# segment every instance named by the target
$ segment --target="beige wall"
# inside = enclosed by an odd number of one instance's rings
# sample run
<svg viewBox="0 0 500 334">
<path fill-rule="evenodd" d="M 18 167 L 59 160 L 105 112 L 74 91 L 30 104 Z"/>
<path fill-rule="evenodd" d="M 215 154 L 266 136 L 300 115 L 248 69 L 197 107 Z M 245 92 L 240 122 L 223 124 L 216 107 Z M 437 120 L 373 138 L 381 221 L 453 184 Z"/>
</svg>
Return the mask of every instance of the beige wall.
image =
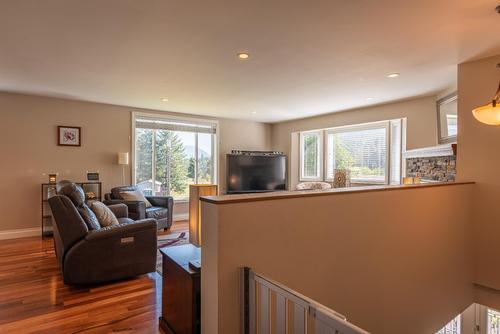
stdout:
<svg viewBox="0 0 500 334">
<path fill-rule="evenodd" d="M 459 124 L 457 170 L 459 180 L 473 180 L 477 182 L 474 198 L 474 219 L 476 250 L 476 282 L 500 290 L 500 268 L 499 264 L 500 254 L 500 180 L 497 176 L 500 164 L 500 128 L 483 124 L 475 120 L 471 112 L 473 108 L 489 103 L 497 88 L 500 78 L 500 70 L 496 69 L 496 64 L 500 62 L 500 55 L 477 61 L 460 64 L 458 70 Z"/>
<path fill-rule="evenodd" d="M 412 149 L 437 145 L 437 126 L 436 97 L 432 96 L 377 106 L 335 113 L 314 117 L 292 121 L 278 123 L 272 124 L 272 146 L 274 150 L 279 150 L 290 154 L 290 150 L 291 132 L 317 129 L 370 122 L 407 117 L 407 148 Z"/>
<path fill-rule="evenodd" d="M 202 333 L 237 334 L 239 323 L 238 267 L 249 266 L 256 272 L 281 283 L 347 316 L 348 320 L 374 334 L 412 334 L 433 333 L 472 303 L 474 298 L 471 261 L 471 193 L 474 186 L 469 184 L 411 189 L 402 189 L 368 192 L 340 193 L 329 195 L 217 205 L 203 202 L 203 243 L 202 261 L 204 265 L 202 280 Z"/>
<path fill-rule="evenodd" d="M 99 170 L 105 191 L 122 183 L 122 168 L 117 163 L 116 158 L 117 152 L 131 152 L 131 111 L 148 111 L 135 108 L 77 101 L 7 93 L 0 93 L 0 149 L 2 160 L 0 167 L 0 182 L 2 189 L 0 204 L 0 230 L 19 229 L 37 227 L 40 223 L 40 183 L 48 181 L 44 173 L 59 172 L 59 179 L 85 180 L 87 171 Z M 261 123 L 224 119 L 219 119 L 220 128 L 219 145 L 219 160 L 224 167 L 224 156 L 227 151 L 233 148 L 253 149 L 260 150 L 269 149 L 270 139 L 270 125 Z M 57 147 L 56 125 L 69 125 L 82 127 L 82 147 Z M 219 176 L 223 190 L 225 187 L 224 168 L 220 168 Z M 130 166 L 127 167 L 125 184 L 130 182 Z M 179 209 L 185 209 L 186 205 L 179 205 Z"/>
<path fill-rule="evenodd" d="M 219 170 L 220 180 L 220 186 L 219 191 L 224 194 L 226 189 L 225 168 L 226 170 L 225 155 L 233 149 L 250 150 L 271 150 L 271 126 L 266 124 L 236 120 L 221 119 L 219 122 L 220 128 Z"/>
</svg>

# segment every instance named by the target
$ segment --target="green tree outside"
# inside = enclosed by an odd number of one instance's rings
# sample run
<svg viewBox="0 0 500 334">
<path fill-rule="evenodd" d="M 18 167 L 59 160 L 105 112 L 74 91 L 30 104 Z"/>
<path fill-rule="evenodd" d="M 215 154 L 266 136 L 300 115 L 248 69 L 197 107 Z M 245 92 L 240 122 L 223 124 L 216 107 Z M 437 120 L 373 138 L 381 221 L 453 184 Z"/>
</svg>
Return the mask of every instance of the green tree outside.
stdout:
<svg viewBox="0 0 500 334">
<path fill-rule="evenodd" d="M 161 130 L 156 130 L 156 179 L 161 182 L 163 191 L 168 194 L 172 194 L 176 193 L 181 194 L 185 194 L 187 187 L 187 178 L 189 163 L 185 153 L 183 143 L 173 131 Z"/>
<path fill-rule="evenodd" d="M 153 130 L 149 129 L 136 129 L 136 182 L 138 183 L 150 180 L 152 179 L 152 159 L 153 152 L 152 148 L 153 136 Z"/>
</svg>

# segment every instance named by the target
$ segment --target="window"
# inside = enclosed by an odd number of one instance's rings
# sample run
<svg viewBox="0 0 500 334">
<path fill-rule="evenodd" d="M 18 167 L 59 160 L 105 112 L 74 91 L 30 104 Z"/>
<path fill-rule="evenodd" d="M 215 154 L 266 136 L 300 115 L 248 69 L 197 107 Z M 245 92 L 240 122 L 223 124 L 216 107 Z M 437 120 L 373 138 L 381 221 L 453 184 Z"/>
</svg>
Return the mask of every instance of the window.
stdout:
<svg viewBox="0 0 500 334">
<path fill-rule="evenodd" d="M 321 180 L 321 132 L 319 131 L 314 132 L 305 132 L 301 133 L 300 145 L 301 147 L 301 180 Z"/>
<path fill-rule="evenodd" d="M 304 132 L 300 133 L 300 156 L 301 172 L 300 177 L 301 181 L 314 180 L 323 180 L 332 181 L 336 169 L 349 169 L 352 183 L 389 184 L 399 184 L 401 177 L 402 127 L 402 119 L 393 120 Z M 323 161 L 325 161 L 324 166 L 325 171 L 323 174 Z M 325 140 L 324 151 L 322 144 Z"/>
<path fill-rule="evenodd" d="M 448 136 L 457 136 L 457 128 L 458 118 L 456 114 L 446 114 L 447 132 Z"/>
<path fill-rule="evenodd" d="M 460 334 L 461 332 L 461 315 L 459 315 L 455 318 L 449 323 L 439 331 L 435 334 Z"/>
<path fill-rule="evenodd" d="M 189 184 L 202 183 L 216 183 L 215 139 L 217 125 L 213 123 L 179 119 L 164 118 L 157 116 L 137 114 L 134 118 L 134 136 L 135 140 L 134 161 L 134 181 L 143 192 L 148 195 L 167 195 L 172 196 L 177 200 L 183 200 L 188 198 Z"/>
<path fill-rule="evenodd" d="M 327 179 L 333 179 L 335 169 L 349 169 L 352 182 L 380 183 L 387 183 L 388 169 L 388 131 L 387 123 L 364 126 L 357 126 L 345 128 L 340 128 L 328 130 Z"/>
<path fill-rule="evenodd" d="M 500 334 L 500 312 L 497 311 L 492 309 L 488 309 L 487 312 L 487 334 Z"/>
</svg>

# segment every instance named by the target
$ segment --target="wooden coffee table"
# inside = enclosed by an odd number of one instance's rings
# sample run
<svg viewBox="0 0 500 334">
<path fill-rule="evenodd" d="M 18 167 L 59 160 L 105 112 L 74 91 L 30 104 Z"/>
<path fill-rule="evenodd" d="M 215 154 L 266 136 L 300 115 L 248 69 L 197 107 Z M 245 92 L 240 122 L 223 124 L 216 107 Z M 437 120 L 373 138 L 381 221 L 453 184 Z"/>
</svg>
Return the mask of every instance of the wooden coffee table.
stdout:
<svg viewBox="0 0 500 334">
<path fill-rule="evenodd" d="M 161 248 L 160 250 L 162 257 L 162 314 L 160 318 L 160 327 L 168 333 L 179 334 L 201 333 L 201 319 L 200 314 L 201 310 L 200 299 L 201 301 L 200 287 L 201 285 L 200 280 L 201 270 L 194 267 L 189 264 L 190 261 L 201 261 L 201 249 L 191 244 L 178 246 Z"/>
</svg>

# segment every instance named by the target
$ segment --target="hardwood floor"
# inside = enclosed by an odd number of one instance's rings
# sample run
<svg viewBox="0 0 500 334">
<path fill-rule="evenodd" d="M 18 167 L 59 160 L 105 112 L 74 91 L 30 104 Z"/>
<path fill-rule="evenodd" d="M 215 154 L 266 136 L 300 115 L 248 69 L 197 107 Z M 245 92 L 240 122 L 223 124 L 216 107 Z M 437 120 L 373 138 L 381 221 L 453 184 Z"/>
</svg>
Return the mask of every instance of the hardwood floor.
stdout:
<svg viewBox="0 0 500 334">
<path fill-rule="evenodd" d="M 80 288 L 72 287 L 63 284 L 55 256 L 52 240 L 34 237 L 0 241 L 0 333 L 159 333 L 163 333 L 158 326 L 158 321 L 161 311 L 161 277 L 156 272 L 131 279 L 110 284 Z M 187 230 L 187 222 L 176 222 L 169 233 Z"/>
</svg>

